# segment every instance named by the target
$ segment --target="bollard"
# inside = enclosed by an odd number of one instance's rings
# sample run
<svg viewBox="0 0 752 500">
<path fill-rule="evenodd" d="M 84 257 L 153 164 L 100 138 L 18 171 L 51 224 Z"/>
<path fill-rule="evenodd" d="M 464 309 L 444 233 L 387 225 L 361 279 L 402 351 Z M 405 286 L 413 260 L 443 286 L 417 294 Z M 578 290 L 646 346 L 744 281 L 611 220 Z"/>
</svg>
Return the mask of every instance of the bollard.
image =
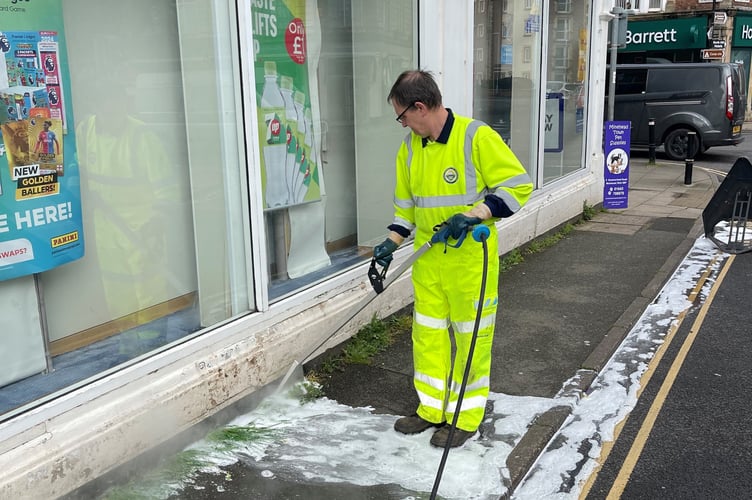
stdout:
<svg viewBox="0 0 752 500">
<path fill-rule="evenodd" d="M 686 150 L 687 156 L 685 160 L 685 173 L 684 184 L 688 185 L 692 184 L 692 170 L 694 161 L 693 154 L 694 150 L 695 150 L 696 132 L 690 130 L 687 134 L 687 148 Z"/>
<path fill-rule="evenodd" d="M 656 165 L 656 155 L 655 132 L 655 119 L 650 117 L 648 121 L 649 143 L 649 156 L 648 165 Z"/>
</svg>

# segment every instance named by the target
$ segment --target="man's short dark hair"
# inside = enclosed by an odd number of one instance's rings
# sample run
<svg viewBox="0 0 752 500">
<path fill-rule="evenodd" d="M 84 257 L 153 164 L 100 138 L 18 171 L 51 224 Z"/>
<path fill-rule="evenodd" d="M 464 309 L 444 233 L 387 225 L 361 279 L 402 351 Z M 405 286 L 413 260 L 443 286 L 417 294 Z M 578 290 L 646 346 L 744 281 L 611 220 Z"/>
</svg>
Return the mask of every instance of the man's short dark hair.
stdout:
<svg viewBox="0 0 752 500">
<path fill-rule="evenodd" d="M 431 72 L 424 70 L 408 70 L 400 74 L 391 89 L 387 97 L 387 102 L 390 103 L 394 102 L 399 105 L 406 106 L 416 102 L 420 102 L 426 105 L 430 109 L 434 109 L 442 105 L 442 95 Z"/>
</svg>

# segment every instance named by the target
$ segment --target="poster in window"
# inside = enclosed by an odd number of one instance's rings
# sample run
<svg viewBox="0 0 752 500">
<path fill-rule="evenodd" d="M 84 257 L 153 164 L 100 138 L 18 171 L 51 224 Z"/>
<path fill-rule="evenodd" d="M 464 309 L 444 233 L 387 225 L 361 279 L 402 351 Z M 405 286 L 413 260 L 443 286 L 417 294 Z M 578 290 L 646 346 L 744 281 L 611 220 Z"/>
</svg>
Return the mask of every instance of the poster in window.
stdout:
<svg viewBox="0 0 752 500">
<path fill-rule="evenodd" d="M 307 59 L 306 0 L 286 0 L 273 2 L 252 2 L 252 13 L 253 51 L 255 60 L 256 94 L 258 109 L 260 147 L 262 167 L 262 194 L 265 209 L 278 209 L 318 200 L 321 196 L 318 152 L 316 147 L 311 108 L 311 92 Z"/>
<path fill-rule="evenodd" d="M 0 281 L 46 271 L 81 258 L 84 254 L 80 193 L 80 179 L 75 154 L 75 135 L 68 124 L 71 119 L 70 98 L 66 90 L 69 82 L 63 28 L 62 3 L 57 0 L 40 3 L 24 2 L 0 8 L 0 164 Z"/>
</svg>

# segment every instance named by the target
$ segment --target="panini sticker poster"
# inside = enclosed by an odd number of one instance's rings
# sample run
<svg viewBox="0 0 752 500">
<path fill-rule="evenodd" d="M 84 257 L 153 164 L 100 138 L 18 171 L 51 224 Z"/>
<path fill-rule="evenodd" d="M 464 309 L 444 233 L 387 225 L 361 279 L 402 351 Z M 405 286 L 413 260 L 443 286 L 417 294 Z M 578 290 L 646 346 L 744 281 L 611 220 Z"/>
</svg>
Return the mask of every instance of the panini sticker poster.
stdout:
<svg viewBox="0 0 752 500">
<path fill-rule="evenodd" d="M 69 80 L 63 30 L 61 2 L 44 2 L 45 5 L 29 3 L 12 11 L 0 9 L 0 281 L 43 272 L 80 258 L 84 255 L 80 194 L 80 179 L 75 154 L 74 126 L 69 128 L 68 122 L 71 118 L 70 99 L 66 91 Z"/>
</svg>

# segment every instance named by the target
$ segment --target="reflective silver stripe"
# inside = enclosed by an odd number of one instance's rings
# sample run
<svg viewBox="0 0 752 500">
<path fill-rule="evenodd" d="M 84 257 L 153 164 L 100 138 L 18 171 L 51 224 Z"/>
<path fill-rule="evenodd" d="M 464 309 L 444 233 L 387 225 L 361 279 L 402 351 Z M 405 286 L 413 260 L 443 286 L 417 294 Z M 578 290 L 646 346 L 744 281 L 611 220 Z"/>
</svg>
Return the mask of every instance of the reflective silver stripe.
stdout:
<svg viewBox="0 0 752 500">
<path fill-rule="evenodd" d="M 404 140 L 404 142 L 406 146 L 407 151 L 406 166 L 408 170 L 410 169 L 413 155 L 413 152 L 411 142 L 411 133 L 408 133 Z"/>
<path fill-rule="evenodd" d="M 447 329 L 449 325 L 448 318 L 436 318 L 425 315 L 415 311 L 414 314 L 414 318 L 417 324 L 428 328 L 437 329 Z"/>
<path fill-rule="evenodd" d="M 467 192 L 468 195 L 472 194 L 475 195 L 477 188 L 477 180 L 475 167 L 472 161 L 472 147 L 474 138 L 477 131 L 480 126 L 484 125 L 484 123 L 478 120 L 473 120 L 468 125 L 465 134 L 464 154 L 465 164 L 465 180 Z"/>
<path fill-rule="evenodd" d="M 483 200 L 485 197 L 485 190 L 480 193 L 470 192 L 463 195 L 452 195 L 425 197 L 415 197 L 415 201 L 416 207 L 423 208 L 437 208 L 449 206 L 468 205 Z"/>
<path fill-rule="evenodd" d="M 492 194 L 504 201 L 509 209 L 515 214 L 521 207 L 518 201 L 507 191 L 502 188 L 514 188 L 521 185 L 531 183 L 531 179 L 527 173 L 524 173 L 507 180 L 499 186 L 494 186 L 492 189 Z"/>
<path fill-rule="evenodd" d="M 450 195 L 426 197 L 415 197 L 415 203 L 416 207 L 425 208 L 431 208 L 452 207 L 464 205 L 473 205 L 483 200 L 488 191 L 485 187 L 480 193 L 476 192 L 478 184 L 475 166 L 472 161 L 472 146 L 475 135 L 479 127 L 485 125 L 482 121 L 476 120 L 472 120 L 468 125 L 465 132 L 464 151 L 464 168 L 466 193 L 458 195 Z"/>
<path fill-rule="evenodd" d="M 466 386 L 465 392 L 468 393 L 480 389 L 485 389 L 489 387 L 490 380 L 489 377 L 482 377 L 482 378 L 473 383 Z M 459 394 L 461 387 L 461 383 L 453 382 L 451 387 L 451 391 L 456 394 Z"/>
<path fill-rule="evenodd" d="M 510 187 L 514 188 L 520 185 L 527 184 L 531 183 L 531 179 L 527 173 L 522 173 L 506 180 L 502 183 L 498 185 L 490 187 L 494 192 L 502 187 Z"/>
<path fill-rule="evenodd" d="M 512 213 L 515 213 L 520 210 L 521 206 L 517 200 L 508 192 L 503 189 L 497 189 L 493 194 L 504 202 Z"/>
<path fill-rule="evenodd" d="M 481 408 L 485 408 L 487 398 L 484 396 L 474 396 L 476 397 L 463 398 L 461 412 L 468 410 Z M 454 413 L 456 409 L 456 401 L 450 401 L 447 406 L 446 411 L 448 413 Z"/>
<path fill-rule="evenodd" d="M 443 391 L 445 387 L 444 380 L 436 378 L 416 371 L 414 374 L 414 379 L 423 383 L 439 391 Z"/>
<path fill-rule="evenodd" d="M 415 229 L 415 224 L 411 223 L 408 221 L 400 217 L 395 217 L 392 224 L 400 226 L 405 228 L 411 232 Z"/>
<path fill-rule="evenodd" d="M 443 402 L 440 400 L 432 397 L 418 390 L 417 392 L 421 405 L 439 410 L 443 410 Z"/>
<path fill-rule="evenodd" d="M 467 334 L 472 333 L 474 329 L 475 321 L 457 322 L 452 322 L 452 325 L 455 332 L 459 334 Z M 479 323 L 479 330 L 482 330 L 490 326 L 494 325 L 496 318 L 494 314 L 489 314 L 482 317 Z"/>
<path fill-rule="evenodd" d="M 414 201 L 411 199 L 399 199 L 395 197 L 393 200 L 394 205 L 400 208 L 405 209 L 409 209 L 414 207 Z"/>
</svg>

